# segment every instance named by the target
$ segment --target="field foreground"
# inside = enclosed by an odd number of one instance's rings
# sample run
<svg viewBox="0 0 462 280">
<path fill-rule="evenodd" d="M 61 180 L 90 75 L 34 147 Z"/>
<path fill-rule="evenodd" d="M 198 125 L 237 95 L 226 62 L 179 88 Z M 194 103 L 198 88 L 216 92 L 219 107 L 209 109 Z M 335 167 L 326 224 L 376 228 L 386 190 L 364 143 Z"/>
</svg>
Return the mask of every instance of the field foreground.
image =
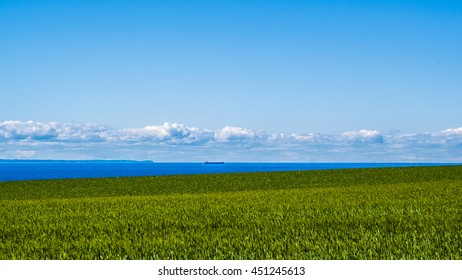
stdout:
<svg viewBox="0 0 462 280">
<path fill-rule="evenodd" d="M 458 259 L 462 259 L 462 166 L 433 167 L 360 169 L 206 175 L 193 175 L 96 179 L 78 179 L 8 182 L 0 183 L 0 259 Z"/>
</svg>

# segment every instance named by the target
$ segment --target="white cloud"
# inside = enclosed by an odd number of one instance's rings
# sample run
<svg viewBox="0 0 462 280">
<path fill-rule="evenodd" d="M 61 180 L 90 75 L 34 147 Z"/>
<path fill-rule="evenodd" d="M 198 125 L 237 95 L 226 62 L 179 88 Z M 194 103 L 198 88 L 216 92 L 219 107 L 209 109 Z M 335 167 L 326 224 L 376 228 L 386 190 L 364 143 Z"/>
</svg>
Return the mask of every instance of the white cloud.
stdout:
<svg viewBox="0 0 462 280">
<path fill-rule="evenodd" d="M 109 136 L 111 129 L 108 127 L 103 125 L 87 124 L 78 124 L 74 123 L 68 124 L 56 123 L 56 130 L 58 134 L 56 140 L 59 141 L 66 141 L 89 142 L 96 142 L 105 141 Z"/>
<path fill-rule="evenodd" d="M 294 133 L 290 135 L 290 139 L 297 141 L 304 142 L 313 142 L 315 140 L 316 136 L 312 134 L 305 135 L 301 135 L 295 134 Z"/>
<path fill-rule="evenodd" d="M 101 141 L 105 139 L 110 129 L 105 126 L 90 124 L 75 124 L 77 123 L 66 124 L 55 122 L 47 122 L 47 123 L 31 121 L 24 122 L 18 121 L 6 121 L 0 124 L 0 139 L 9 140 L 25 140 L 48 141 Z"/>
<path fill-rule="evenodd" d="M 284 140 L 286 138 L 284 134 L 282 133 L 273 133 L 268 137 L 268 141 L 271 141 L 269 142 Z"/>
<path fill-rule="evenodd" d="M 341 140 L 338 135 L 326 134 L 317 133 L 299 134 L 291 133 L 288 138 L 291 142 L 296 143 L 301 143 L 314 145 L 325 144 L 332 144 L 340 142 Z"/>
<path fill-rule="evenodd" d="M 30 121 L 26 122 L 14 121 L 6 121 L 0 124 L 0 137 L 3 136 L 3 138 L 8 139 L 22 140 L 26 139 L 37 140 L 42 140 L 51 139 L 55 138 L 58 134 L 56 130 L 57 123 L 53 122 L 47 123 L 36 122 Z"/>
<path fill-rule="evenodd" d="M 115 158 L 165 160 L 170 161 L 199 161 L 212 158 L 220 160 L 265 161 L 380 161 L 410 161 L 455 162 L 462 161 L 462 128 L 454 128 L 431 133 L 409 134 L 390 133 L 384 134 L 376 130 L 349 131 L 339 134 L 324 134 L 318 133 L 296 134 L 270 133 L 238 127 L 225 126 L 221 129 L 213 130 L 191 127 L 181 124 L 167 122 L 162 125 L 152 125 L 139 128 L 116 129 L 103 125 L 71 123 L 22 121 L 5 121 L 0 124 L 0 158 L 47 158 L 74 159 Z"/>
<path fill-rule="evenodd" d="M 354 138 L 358 137 L 363 138 L 371 138 L 375 137 L 380 136 L 380 135 L 379 131 L 375 130 L 361 130 L 359 131 L 351 131 L 343 133 L 342 136 L 346 137 L 347 138 Z"/>
<path fill-rule="evenodd" d="M 384 141 L 383 137 L 379 131 L 375 130 L 361 130 L 359 131 L 351 131 L 343 133 L 340 137 L 341 139 L 357 143 L 383 143 Z"/>
<path fill-rule="evenodd" d="M 226 141 L 239 140 L 252 139 L 256 137 L 257 133 L 256 132 L 251 130 L 238 127 L 233 127 L 227 126 L 215 132 L 215 139 L 219 141 Z"/>
<path fill-rule="evenodd" d="M 462 135 L 462 127 L 458 128 L 452 129 L 447 129 L 441 132 L 444 134 L 449 135 Z"/>
<path fill-rule="evenodd" d="M 134 128 L 114 131 L 110 134 L 112 135 L 111 140 L 120 141 L 162 141 L 174 144 L 185 144 L 205 142 L 209 140 L 213 137 L 213 132 L 192 127 L 188 127 L 182 124 L 173 123 L 173 124 L 167 122 L 160 126 L 146 126 L 143 128 Z"/>
</svg>

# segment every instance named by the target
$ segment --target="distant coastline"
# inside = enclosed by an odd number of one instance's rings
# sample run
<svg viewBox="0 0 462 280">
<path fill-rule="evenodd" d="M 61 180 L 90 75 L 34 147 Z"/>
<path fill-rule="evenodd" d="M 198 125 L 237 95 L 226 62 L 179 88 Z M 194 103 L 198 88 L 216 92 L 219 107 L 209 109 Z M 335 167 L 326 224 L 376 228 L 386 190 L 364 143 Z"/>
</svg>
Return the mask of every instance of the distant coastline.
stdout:
<svg viewBox="0 0 462 280">
<path fill-rule="evenodd" d="M 154 161 L 150 160 L 131 160 L 109 159 L 105 159 L 83 160 L 77 160 L 69 159 L 71 160 L 59 159 L 0 159 L 0 162 L 54 162 L 58 163 L 63 162 L 69 162 L 76 163 L 83 162 L 83 163 L 87 162 L 91 162 L 98 163 L 98 162 L 105 163 L 115 162 L 116 163 L 154 163 Z"/>
</svg>

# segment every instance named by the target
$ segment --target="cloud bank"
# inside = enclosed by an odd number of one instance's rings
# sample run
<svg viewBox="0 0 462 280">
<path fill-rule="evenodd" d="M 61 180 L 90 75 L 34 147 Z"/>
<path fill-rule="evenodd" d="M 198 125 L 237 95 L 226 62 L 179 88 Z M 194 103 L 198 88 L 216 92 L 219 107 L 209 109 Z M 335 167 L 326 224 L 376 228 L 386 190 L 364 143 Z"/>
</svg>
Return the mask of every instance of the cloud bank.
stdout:
<svg viewBox="0 0 462 280">
<path fill-rule="evenodd" d="M 167 123 L 139 128 L 116 129 L 105 125 L 51 122 L 21 121 L 5 121 L 0 123 L 0 159 L 25 158 L 48 159 L 132 159 L 162 161 L 192 161 L 215 160 L 238 161 L 292 161 L 317 162 L 462 162 L 462 128 L 451 128 L 436 132 L 413 134 L 385 133 L 375 130 L 348 131 L 340 134 L 327 134 L 317 133 L 295 134 L 272 133 L 244 128 L 227 126 L 217 130 L 197 128 L 175 123 Z"/>
</svg>

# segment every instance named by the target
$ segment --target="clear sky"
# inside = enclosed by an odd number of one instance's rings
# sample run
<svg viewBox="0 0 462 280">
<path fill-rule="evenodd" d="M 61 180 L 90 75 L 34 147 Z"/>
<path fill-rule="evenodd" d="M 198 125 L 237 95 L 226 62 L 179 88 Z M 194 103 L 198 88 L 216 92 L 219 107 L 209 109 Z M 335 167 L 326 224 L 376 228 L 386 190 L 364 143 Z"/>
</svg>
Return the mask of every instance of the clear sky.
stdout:
<svg viewBox="0 0 462 280">
<path fill-rule="evenodd" d="M 105 133 L 120 142 L 127 131 L 141 131 L 147 127 L 163 128 L 170 137 L 175 126 L 184 128 L 187 135 L 194 128 L 199 128 L 201 143 L 219 142 L 221 133 L 244 136 L 248 139 L 266 139 L 280 135 L 281 143 L 272 145 L 273 149 L 298 154 L 297 149 L 290 150 L 287 143 L 299 136 L 315 135 L 330 139 L 329 145 L 350 133 L 370 137 L 381 136 L 384 144 L 397 145 L 396 139 L 413 135 L 439 135 L 447 130 L 458 137 L 462 126 L 462 1 L 456 1 L 221 1 L 71 1 L 46 1 L 0 0 L 0 133 L 4 134 L 0 149 L 0 158 L 16 157 L 12 147 L 22 143 L 24 152 L 45 157 L 112 158 L 122 150 L 113 149 L 102 155 L 95 155 L 92 149 L 86 154 L 61 154 L 58 147 L 46 152 L 26 145 L 24 141 L 46 141 L 33 137 L 47 135 L 49 129 L 57 131 L 55 144 L 65 138 L 71 127 L 83 135 L 89 131 L 82 128 L 104 126 Z M 281 153 L 271 158 L 261 156 L 269 150 L 267 146 L 248 160 L 330 160 L 331 157 L 290 157 Z M 439 160 L 460 160 L 448 155 L 462 151 L 457 137 L 446 156 L 440 156 Z M 192 158 L 192 148 L 182 145 L 183 156 L 175 155 L 171 159 Z M 408 154 L 415 160 L 431 160 L 430 152 L 426 157 L 420 152 Z M 360 157 L 355 153 L 349 160 L 378 161 L 379 157 Z M 154 138 L 163 146 L 166 140 L 148 129 Z M 371 154 L 367 147 L 360 153 Z M 125 154 L 129 158 L 144 158 Z"/>
</svg>

